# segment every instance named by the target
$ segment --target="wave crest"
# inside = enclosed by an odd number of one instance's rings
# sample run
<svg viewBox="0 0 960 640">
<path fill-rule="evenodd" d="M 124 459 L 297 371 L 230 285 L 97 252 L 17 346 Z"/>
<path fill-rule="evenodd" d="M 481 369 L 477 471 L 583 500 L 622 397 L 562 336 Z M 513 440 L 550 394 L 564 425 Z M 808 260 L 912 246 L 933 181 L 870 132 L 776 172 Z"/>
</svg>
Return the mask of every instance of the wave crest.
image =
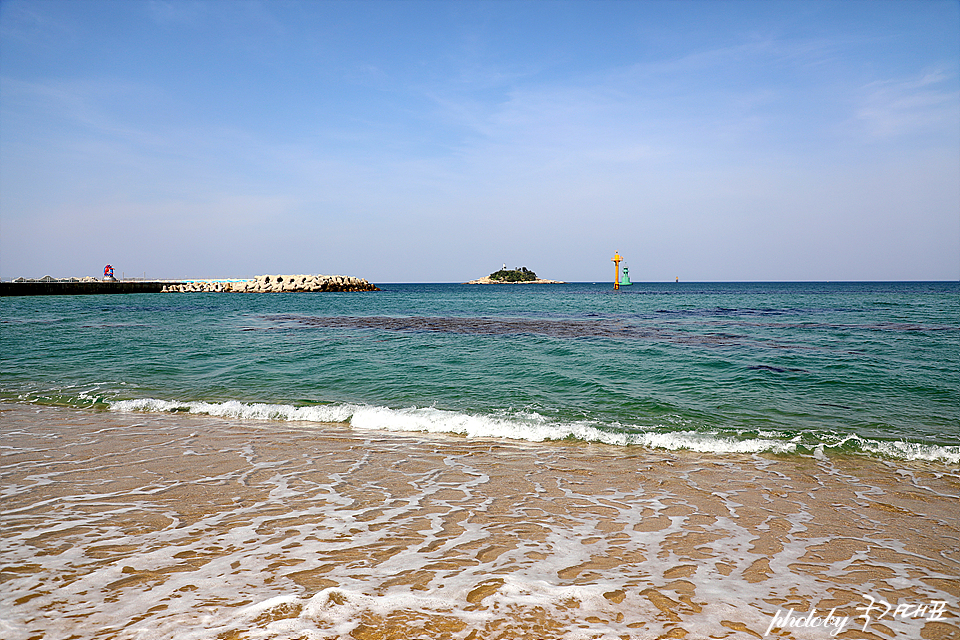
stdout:
<svg viewBox="0 0 960 640">
<path fill-rule="evenodd" d="M 763 433 L 756 437 L 743 437 L 691 430 L 681 430 L 663 425 L 660 429 L 626 430 L 620 425 L 604 425 L 591 421 L 557 422 L 531 411 L 494 415 L 479 415 L 428 407 L 393 408 L 359 404 L 332 404 L 300 407 L 286 404 L 246 403 L 231 401 L 216 403 L 197 401 L 182 402 L 146 398 L 109 402 L 110 411 L 133 412 L 180 412 L 238 419 L 308 422 L 315 423 L 349 423 L 356 429 L 388 431 L 455 434 L 473 438 L 496 438 L 539 442 L 563 440 L 575 440 L 619 446 L 633 445 L 666 450 L 727 454 L 809 454 L 821 458 L 824 450 L 848 453 L 858 453 L 905 460 L 919 460 L 952 464 L 960 464 L 960 447 L 933 445 L 900 441 L 875 441 L 852 435 L 837 441 L 835 434 L 824 434 L 821 438 L 809 433 L 803 434 L 805 443 L 799 445 L 800 435 L 787 439 L 786 434 Z M 811 434 L 817 443 L 809 444 Z"/>
</svg>

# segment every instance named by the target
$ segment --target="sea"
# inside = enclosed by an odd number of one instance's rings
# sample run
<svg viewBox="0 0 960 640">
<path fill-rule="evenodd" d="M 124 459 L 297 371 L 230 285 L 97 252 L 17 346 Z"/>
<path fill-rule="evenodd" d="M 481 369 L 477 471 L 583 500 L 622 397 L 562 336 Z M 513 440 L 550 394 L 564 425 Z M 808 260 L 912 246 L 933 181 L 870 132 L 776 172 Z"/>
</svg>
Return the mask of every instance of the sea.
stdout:
<svg viewBox="0 0 960 640">
<path fill-rule="evenodd" d="M 609 282 L 538 285 L 378 284 L 382 291 L 357 293 L 191 293 L 5 297 L 0 299 L 0 632 L 3 638 L 454 638 L 958 638 L 960 629 L 960 282 L 690 283 L 637 283 L 614 290 Z"/>
</svg>

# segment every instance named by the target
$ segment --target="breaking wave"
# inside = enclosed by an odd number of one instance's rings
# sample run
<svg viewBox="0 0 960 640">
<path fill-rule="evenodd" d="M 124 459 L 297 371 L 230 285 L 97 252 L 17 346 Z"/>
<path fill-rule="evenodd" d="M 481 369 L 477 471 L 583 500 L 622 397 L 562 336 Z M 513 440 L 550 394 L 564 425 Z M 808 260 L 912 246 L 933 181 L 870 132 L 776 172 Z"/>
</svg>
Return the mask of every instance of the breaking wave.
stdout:
<svg viewBox="0 0 960 640">
<path fill-rule="evenodd" d="M 532 411 L 517 412 L 501 415 L 479 415 L 428 407 L 393 408 L 358 404 L 331 404 L 304 406 L 265 403 L 178 401 L 145 398 L 109 402 L 109 410 L 123 412 L 177 413 L 201 414 L 232 419 L 319 423 L 348 423 L 355 429 L 461 435 L 470 438 L 499 438 L 537 442 L 573 440 L 619 446 L 637 446 L 675 451 L 683 450 L 707 453 L 753 454 L 762 453 L 812 455 L 819 457 L 826 452 L 858 453 L 886 458 L 960 464 L 960 447 L 935 445 L 904 441 L 881 441 L 852 436 L 839 439 L 831 434 L 817 435 L 809 432 L 799 435 L 763 432 L 749 435 L 724 434 L 713 431 L 679 430 L 674 426 L 646 428 L 606 425 L 593 421 L 557 422 Z"/>
</svg>

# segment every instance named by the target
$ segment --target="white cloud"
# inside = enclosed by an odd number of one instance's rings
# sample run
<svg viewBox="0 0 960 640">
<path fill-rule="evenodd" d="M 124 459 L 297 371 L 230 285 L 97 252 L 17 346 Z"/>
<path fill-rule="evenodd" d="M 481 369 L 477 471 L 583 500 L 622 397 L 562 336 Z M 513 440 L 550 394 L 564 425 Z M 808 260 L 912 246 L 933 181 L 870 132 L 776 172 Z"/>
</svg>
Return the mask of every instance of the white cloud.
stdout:
<svg viewBox="0 0 960 640">
<path fill-rule="evenodd" d="M 931 71 L 927 71 L 914 77 L 881 81 L 872 83 L 863 88 L 862 104 L 856 115 L 868 137 L 882 139 L 921 134 L 938 134 L 945 129 L 956 128 L 960 122 L 960 92 L 953 88 L 956 84 L 957 73 L 941 68 Z"/>
<path fill-rule="evenodd" d="M 209 3 L 199 1 L 179 0 L 175 1 L 169 0 L 149 0 L 146 5 L 148 15 L 159 24 L 166 26 L 175 26 L 198 27 L 208 16 Z"/>
</svg>

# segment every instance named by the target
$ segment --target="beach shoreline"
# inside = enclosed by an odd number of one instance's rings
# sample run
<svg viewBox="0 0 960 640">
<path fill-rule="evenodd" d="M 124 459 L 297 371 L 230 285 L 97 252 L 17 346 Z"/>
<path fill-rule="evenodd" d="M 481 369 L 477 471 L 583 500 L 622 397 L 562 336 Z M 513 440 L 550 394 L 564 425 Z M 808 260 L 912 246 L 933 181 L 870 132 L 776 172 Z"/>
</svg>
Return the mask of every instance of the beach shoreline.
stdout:
<svg viewBox="0 0 960 640">
<path fill-rule="evenodd" d="M 6 638 L 66 638 L 77 634 L 130 639 L 150 629 L 151 637 L 334 638 L 444 637 L 461 639 L 603 637 L 760 638 L 788 612 L 849 617 L 846 629 L 906 637 L 956 637 L 960 476 L 952 466 L 916 461 L 888 461 L 862 456 L 800 456 L 707 454 L 573 442 L 534 442 L 356 429 L 345 423 L 285 423 L 179 414 L 105 412 L 2 402 L 0 409 L 5 531 L 3 612 Z M 870 598 L 904 606 L 944 601 L 940 615 L 857 619 Z M 773 628 L 780 638 L 831 638 L 827 629 Z"/>
</svg>

